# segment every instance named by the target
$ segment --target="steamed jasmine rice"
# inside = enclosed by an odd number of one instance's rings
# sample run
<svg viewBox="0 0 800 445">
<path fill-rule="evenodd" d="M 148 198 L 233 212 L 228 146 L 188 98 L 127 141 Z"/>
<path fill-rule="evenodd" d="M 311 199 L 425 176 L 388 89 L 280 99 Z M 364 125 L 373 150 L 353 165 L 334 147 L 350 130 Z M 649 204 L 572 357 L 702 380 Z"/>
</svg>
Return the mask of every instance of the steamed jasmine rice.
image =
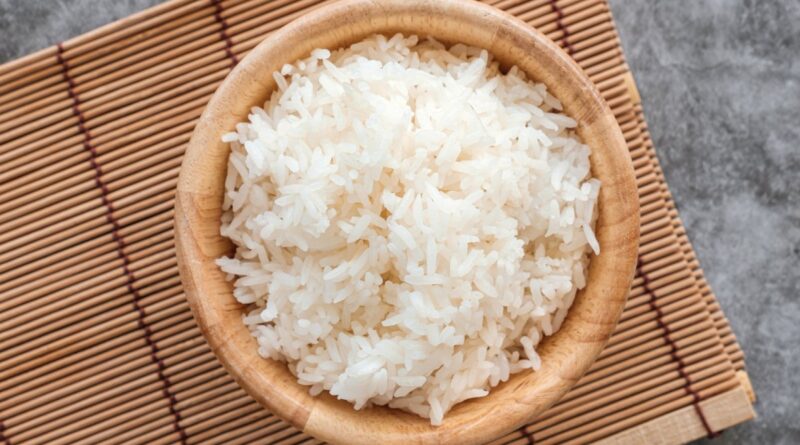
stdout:
<svg viewBox="0 0 800 445">
<path fill-rule="evenodd" d="M 373 403 L 415 412 L 438 426 L 449 409 L 465 399 L 482 397 L 512 374 L 542 366 L 536 348 L 539 342 L 559 329 L 579 289 L 583 288 L 590 252 L 600 252 L 592 227 L 600 183 L 590 175 L 589 150 L 574 133 L 576 122 L 562 112 L 560 103 L 542 85 L 531 82 L 516 67 L 504 74 L 486 51 L 462 45 L 447 48 L 436 41 L 396 35 L 389 39 L 376 35 L 341 51 L 316 50 L 308 57 L 273 74 L 277 89 L 263 108 L 254 108 L 247 121 L 222 138 L 231 145 L 221 232 L 238 246 L 234 258 L 220 258 L 217 263 L 235 281 L 234 296 L 250 308 L 244 320 L 258 343 L 260 356 L 285 362 L 295 377 L 315 395 L 327 391 L 360 409 Z"/>
</svg>

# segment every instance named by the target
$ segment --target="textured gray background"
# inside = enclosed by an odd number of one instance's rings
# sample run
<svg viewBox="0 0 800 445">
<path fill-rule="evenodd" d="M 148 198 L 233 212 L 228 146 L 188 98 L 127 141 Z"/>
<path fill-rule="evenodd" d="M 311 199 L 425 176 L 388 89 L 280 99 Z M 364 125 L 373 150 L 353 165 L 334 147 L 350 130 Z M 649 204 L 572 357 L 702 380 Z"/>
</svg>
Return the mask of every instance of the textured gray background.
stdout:
<svg viewBox="0 0 800 445">
<path fill-rule="evenodd" d="M 703 267 L 745 351 L 750 375 L 759 397 L 759 420 L 730 429 L 712 444 L 800 444 L 800 327 L 800 300 L 797 293 L 800 274 L 800 72 L 800 0 L 610 0 L 626 53 L 640 89 L 649 125 L 669 183 Z M 0 63 L 79 34 L 160 2 L 156 0 L 0 0 Z"/>
</svg>

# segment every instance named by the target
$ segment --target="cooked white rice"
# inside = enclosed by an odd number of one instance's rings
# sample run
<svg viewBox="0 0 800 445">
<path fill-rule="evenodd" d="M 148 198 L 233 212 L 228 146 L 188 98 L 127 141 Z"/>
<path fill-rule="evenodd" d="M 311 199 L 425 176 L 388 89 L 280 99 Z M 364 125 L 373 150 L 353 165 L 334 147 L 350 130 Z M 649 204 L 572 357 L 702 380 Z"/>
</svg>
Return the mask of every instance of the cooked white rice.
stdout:
<svg viewBox="0 0 800 445">
<path fill-rule="evenodd" d="M 558 330 L 579 288 L 584 287 L 589 251 L 600 249 L 591 229 L 600 182 L 590 177 L 589 150 L 574 134 L 575 121 L 560 112 L 561 104 L 540 84 L 531 83 L 516 67 L 504 75 L 485 50 L 457 44 L 449 49 L 435 41 L 397 35 L 389 39 L 379 35 L 335 52 L 322 49 L 274 74 L 279 89 L 262 108 L 254 108 L 247 121 L 222 138 L 231 145 L 221 233 L 237 245 L 235 258 L 219 258 L 218 263 L 235 283 L 234 297 L 251 308 L 244 320 L 257 340 L 261 356 L 283 361 L 314 396 L 324 390 L 361 408 L 374 403 L 404 409 L 441 424 L 444 414 L 459 401 L 482 396 L 513 373 L 541 367 L 536 347 L 542 338 Z"/>
</svg>

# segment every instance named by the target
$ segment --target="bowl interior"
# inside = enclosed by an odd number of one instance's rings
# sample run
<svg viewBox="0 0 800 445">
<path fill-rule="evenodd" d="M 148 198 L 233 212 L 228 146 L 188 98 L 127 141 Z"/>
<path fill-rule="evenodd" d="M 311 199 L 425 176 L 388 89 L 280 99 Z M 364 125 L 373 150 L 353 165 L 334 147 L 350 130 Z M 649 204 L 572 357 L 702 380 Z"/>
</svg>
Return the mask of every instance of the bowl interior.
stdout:
<svg viewBox="0 0 800 445">
<path fill-rule="evenodd" d="M 250 395 L 276 414 L 318 438 L 335 443 L 483 443 L 524 424 L 558 400 L 588 369 L 610 336 L 625 303 L 635 266 L 638 243 L 638 196 L 628 151 L 617 123 L 595 88 L 573 61 L 551 41 L 521 21 L 483 4 L 454 0 L 345 0 L 322 8 L 280 29 L 255 48 L 222 83 L 199 121 L 182 164 L 176 200 L 176 232 L 179 265 L 187 297 L 199 326 L 221 362 Z M 601 180 L 596 233 L 602 252 L 590 262 L 587 287 L 580 292 L 561 329 L 538 346 L 543 366 L 538 372 L 521 372 L 491 391 L 487 397 L 469 400 L 454 407 L 445 417 L 443 426 L 431 427 L 427 420 L 396 410 L 379 407 L 355 412 L 350 405 L 326 394 L 311 398 L 306 387 L 298 385 L 284 364 L 258 357 L 256 343 L 240 319 L 245 308 L 232 297 L 232 287 L 213 260 L 232 251 L 230 242 L 219 235 L 221 208 L 229 149 L 220 138 L 238 123 L 246 120 L 251 107 L 263 105 L 275 87 L 271 74 L 284 64 L 308 55 L 313 48 L 341 48 L 375 33 L 392 34 L 396 32 L 430 36 L 446 42 L 459 42 L 488 49 L 504 66 L 516 65 L 536 82 L 543 82 L 562 103 L 566 113 L 577 120 L 579 136 L 593 149 L 591 161 L 593 175 Z"/>
</svg>

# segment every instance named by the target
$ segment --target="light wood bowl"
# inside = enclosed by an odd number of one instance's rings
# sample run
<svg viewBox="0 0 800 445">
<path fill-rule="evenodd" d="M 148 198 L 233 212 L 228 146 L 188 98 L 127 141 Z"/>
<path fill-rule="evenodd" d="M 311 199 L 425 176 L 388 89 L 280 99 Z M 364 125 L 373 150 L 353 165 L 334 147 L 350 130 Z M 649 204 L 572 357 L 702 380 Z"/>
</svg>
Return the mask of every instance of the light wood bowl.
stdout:
<svg viewBox="0 0 800 445">
<path fill-rule="evenodd" d="M 570 57 L 541 33 L 509 15 L 483 4 L 456 0 L 347 0 L 323 7 L 283 27 L 255 48 L 230 74 L 216 92 L 197 125 L 183 161 L 177 191 L 175 224 L 180 272 L 188 300 L 198 324 L 214 352 L 231 375 L 256 401 L 303 431 L 327 442 L 354 444 L 466 444 L 487 442 L 527 423 L 562 397 L 589 368 L 611 336 L 626 300 L 635 267 L 639 232 L 638 196 L 630 157 L 617 122 L 596 89 Z M 538 372 L 521 372 L 494 389 L 486 397 L 461 403 L 447 414 L 442 426 L 432 427 L 426 419 L 384 407 L 355 411 L 351 405 L 325 394 L 312 398 L 307 387 L 299 385 L 284 364 L 258 357 L 256 343 L 241 320 L 244 308 L 232 297 L 232 285 L 213 261 L 232 251 L 230 242 L 220 235 L 221 208 L 229 149 L 220 136 L 234 129 L 235 124 L 246 120 L 250 107 L 263 105 L 275 87 L 271 74 L 284 64 L 307 56 L 313 48 L 340 48 L 376 33 L 397 33 L 431 35 L 444 42 L 459 42 L 488 49 L 505 66 L 516 65 L 533 79 L 543 83 L 563 103 L 565 112 L 577 120 L 579 136 L 592 148 L 591 163 L 594 176 L 602 181 L 596 230 L 602 253 L 591 260 L 587 287 L 579 294 L 560 331 L 540 343 L 542 367 Z"/>
</svg>

